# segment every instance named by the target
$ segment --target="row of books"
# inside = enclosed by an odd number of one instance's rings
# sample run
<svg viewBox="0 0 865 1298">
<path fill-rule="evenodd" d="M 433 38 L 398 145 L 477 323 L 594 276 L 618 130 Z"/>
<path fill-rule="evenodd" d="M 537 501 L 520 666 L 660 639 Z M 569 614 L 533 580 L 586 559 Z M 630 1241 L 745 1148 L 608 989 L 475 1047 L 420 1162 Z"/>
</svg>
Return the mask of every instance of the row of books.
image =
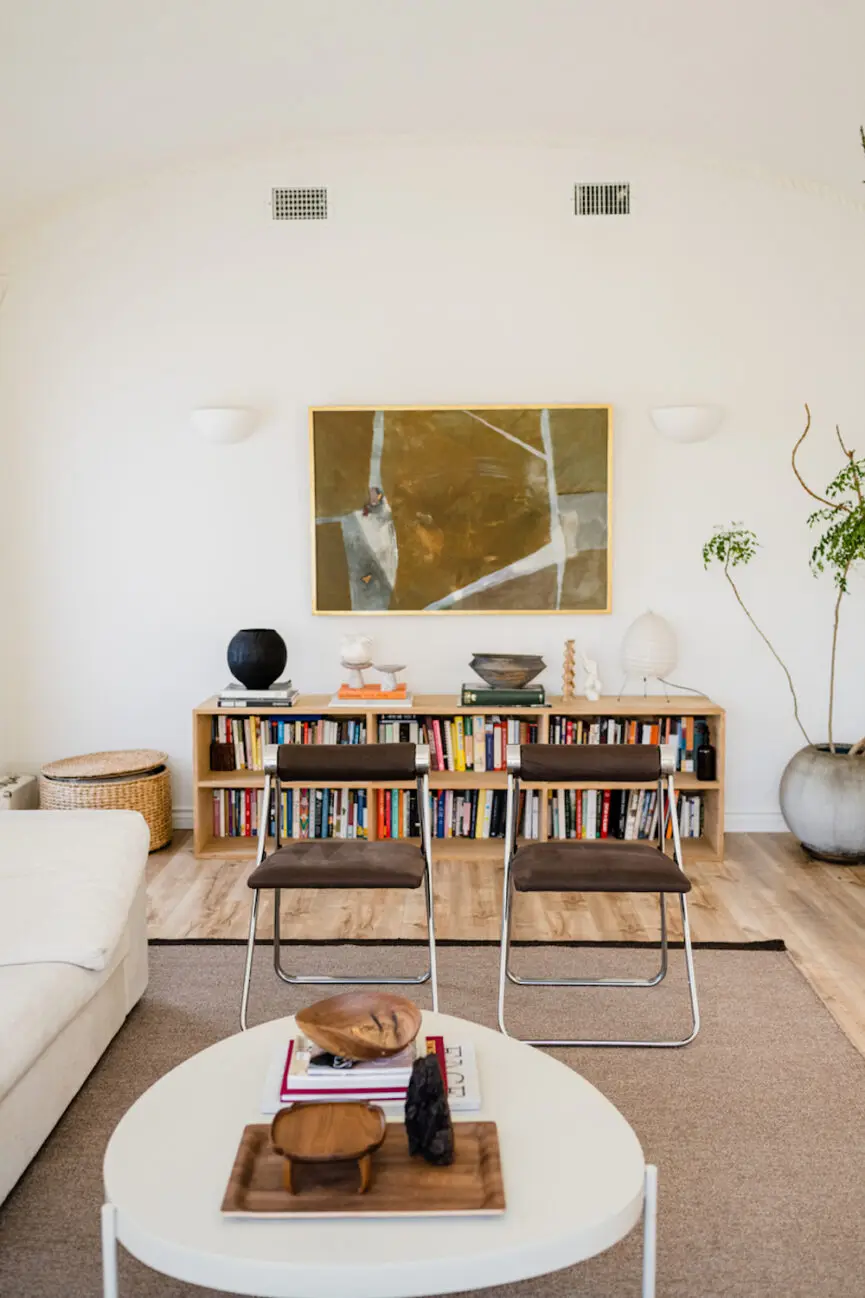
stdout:
<svg viewBox="0 0 865 1298">
<path fill-rule="evenodd" d="M 677 754 L 677 769 L 685 773 L 694 773 L 696 749 L 710 740 L 707 718 L 690 716 L 678 718 L 670 717 L 632 720 L 618 717 L 584 718 L 552 716 L 549 725 L 549 743 L 556 744 L 661 744 L 674 746 Z"/>
<path fill-rule="evenodd" d="M 488 839 L 504 837 L 506 817 L 506 790 L 474 790 L 461 791 L 445 790 L 431 794 L 431 831 L 436 839 L 458 838 Z M 416 793 L 408 790 L 385 790 L 380 794 L 378 804 L 377 834 L 379 839 L 417 837 L 420 833 Z M 539 834 L 540 792 L 522 792 L 517 824 L 524 825 L 524 836 L 537 838 Z"/>
<path fill-rule="evenodd" d="M 556 839 L 615 838 L 622 839 L 656 838 L 659 812 L 657 790 L 560 789 L 548 795 L 548 837 Z M 280 832 L 282 839 L 367 839 L 370 831 L 367 791 L 341 788 L 283 789 L 280 806 Z M 434 838 L 502 838 L 505 832 L 506 794 L 505 790 L 444 790 L 431 795 L 431 827 Z M 258 835 L 263 795 L 260 789 L 213 789 L 213 832 L 215 837 L 254 837 Z M 376 835 L 379 840 L 420 837 L 417 795 L 413 790 L 379 790 L 376 801 Z M 702 835 L 704 811 L 702 794 L 676 794 L 676 813 L 682 838 L 696 838 Z M 523 790 L 517 814 L 517 835 L 527 839 L 539 839 L 543 793 Z M 672 827 L 665 799 L 665 837 L 672 837 Z M 272 812 L 267 834 L 274 836 L 275 826 Z"/>
<path fill-rule="evenodd" d="M 365 840 L 368 836 L 368 801 L 366 791 L 340 788 L 283 789 L 280 808 L 280 833 L 283 838 L 306 839 L 341 838 Z M 263 794 L 261 789 L 222 789 L 213 791 L 213 831 L 215 837 L 256 837 L 259 831 Z M 268 832 L 272 837 L 276 830 L 272 811 Z"/>
<path fill-rule="evenodd" d="M 505 769 L 505 749 L 507 744 L 527 744 L 537 742 L 538 726 L 536 722 L 498 716 L 468 716 L 414 718 L 396 715 L 379 718 L 378 742 L 410 742 L 430 745 L 431 769 L 438 771 L 493 771 Z"/>
<path fill-rule="evenodd" d="M 657 839 L 660 810 L 657 790 L 619 790 L 601 789 L 579 790 L 559 789 L 549 797 L 548 837 L 554 839 Z M 701 794 L 687 794 L 677 793 L 675 809 L 681 836 L 685 838 L 699 838 L 703 828 L 703 798 Z M 664 798 L 665 838 L 671 838 L 673 830 L 668 801 Z"/>
<path fill-rule="evenodd" d="M 212 718 L 212 741 L 217 744 L 233 746 L 234 768 L 212 765 L 213 769 L 263 770 L 263 746 L 273 744 L 362 744 L 366 742 L 366 725 L 363 719 L 337 719 L 322 717 L 260 717 L 250 716 L 236 717 L 217 715 Z"/>
<path fill-rule="evenodd" d="M 367 791 L 341 788 L 282 789 L 280 812 L 280 832 L 282 839 L 308 839 L 335 838 L 366 839 L 369 835 L 369 812 Z M 507 793 L 503 790 L 447 790 L 431 794 L 431 831 L 437 839 L 457 837 L 478 839 L 504 837 Z M 214 837 L 256 837 L 259 830 L 263 794 L 261 789 L 224 789 L 212 791 Z M 376 837 L 380 840 L 420 837 L 417 795 L 412 789 L 378 790 L 375 806 Z M 526 838 L 540 837 L 541 792 L 522 791 L 518 813 L 518 831 Z M 267 833 L 273 837 L 275 826 L 272 813 Z"/>
</svg>

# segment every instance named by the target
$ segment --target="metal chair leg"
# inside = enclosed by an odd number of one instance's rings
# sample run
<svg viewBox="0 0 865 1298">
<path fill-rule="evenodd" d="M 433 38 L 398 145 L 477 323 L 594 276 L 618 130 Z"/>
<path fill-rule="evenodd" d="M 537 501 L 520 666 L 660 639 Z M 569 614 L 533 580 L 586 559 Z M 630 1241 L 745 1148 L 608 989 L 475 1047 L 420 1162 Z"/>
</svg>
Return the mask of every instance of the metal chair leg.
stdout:
<svg viewBox="0 0 865 1298">
<path fill-rule="evenodd" d="M 553 987 L 594 986 L 619 987 L 650 986 L 657 985 L 666 973 L 666 932 L 664 894 L 660 894 L 662 910 L 662 969 L 653 980 L 632 980 L 524 979 L 510 973 L 509 964 L 513 886 L 506 877 L 503 898 L 503 915 L 499 978 L 498 1027 L 505 1035 L 509 1035 L 504 1021 L 505 991 L 508 980 L 525 985 Z M 700 1020 L 690 932 L 685 895 L 680 893 L 680 903 L 682 916 L 684 952 L 691 1013 L 691 1029 L 688 1035 L 680 1039 L 643 1040 L 559 1039 L 536 1039 L 518 1038 L 527 1044 L 544 1047 L 615 1047 L 676 1048 L 689 1044 L 698 1035 Z"/>
<path fill-rule="evenodd" d="M 385 979 L 379 976 L 347 976 L 290 974 L 283 966 L 281 960 L 281 889 L 274 889 L 273 948 L 273 966 L 280 980 L 290 985 L 315 986 L 348 986 L 355 985 L 388 986 L 419 986 L 431 981 L 433 1010 L 438 1010 L 437 968 L 434 911 L 434 893 L 431 862 L 431 828 L 430 824 L 428 774 L 422 771 L 418 780 L 418 789 L 425 868 L 422 884 L 426 911 L 428 942 L 428 968 L 420 975 L 395 976 Z M 279 847 L 280 784 L 268 774 L 265 781 L 256 867 L 266 858 L 266 834 L 270 816 L 271 790 L 276 789 L 276 842 Z M 255 889 L 253 895 L 241 1007 L 241 1029 L 246 1030 L 248 1026 L 247 1015 L 260 891 Z"/>
<path fill-rule="evenodd" d="M 378 976 L 343 976 L 291 974 L 282 966 L 281 959 L 280 896 L 280 890 L 275 890 L 274 904 L 273 958 L 275 972 L 282 981 L 291 985 L 311 985 L 334 986 L 363 985 L 422 985 L 431 980 L 434 968 L 428 968 L 423 974 L 417 975 L 394 976 L 389 978 Z"/>
<path fill-rule="evenodd" d="M 433 883 L 430 871 L 428 867 L 425 876 L 425 901 L 427 917 L 429 964 L 432 998 L 432 1006 L 434 1013 L 439 1011 L 438 996 L 436 946 L 434 914 L 434 904 Z"/>
<path fill-rule="evenodd" d="M 668 972 L 668 945 L 665 894 L 659 894 L 659 904 L 661 942 L 660 965 L 657 973 L 648 978 L 577 978 L 547 979 L 527 977 L 516 974 L 508 967 L 507 978 L 513 984 L 522 986 L 567 987 L 655 987 L 662 981 Z"/>
<path fill-rule="evenodd" d="M 254 954 L 257 919 L 260 893 L 256 889 L 252 895 L 249 931 L 243 983 L 240 1017 L 241 1030 L 246 1031 L 248 1026 L 247 1018 L 249 994 Z"/>
</svg>

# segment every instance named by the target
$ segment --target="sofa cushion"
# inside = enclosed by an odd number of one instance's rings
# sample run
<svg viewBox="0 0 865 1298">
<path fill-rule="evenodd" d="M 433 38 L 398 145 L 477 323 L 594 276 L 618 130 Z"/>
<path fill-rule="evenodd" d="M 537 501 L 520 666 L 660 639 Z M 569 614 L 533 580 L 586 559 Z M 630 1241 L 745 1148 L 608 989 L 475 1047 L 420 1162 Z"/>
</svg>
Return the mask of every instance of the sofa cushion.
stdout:
<svg viewBox="0 0 865 1298">
<path fill-rule="evenodd" d="M 3 1048 L 0 1052 L 0 1101 L 63 1029 L 91 999 L 104 980 L 104 974 L 74 967 L 66 963 L 43 963 L 0 967 L 0 998 Z"/>
<path fill-rule="evenodd" d="M 146 865 L 150 839 L 147 825 L 140 813 L 129 811 L 11 811 L 0 814 L 0 966 L 61 962 L 96 971 L 103 970 L 112 958 L 125 930 L 128 915 Z"/>
</svg>

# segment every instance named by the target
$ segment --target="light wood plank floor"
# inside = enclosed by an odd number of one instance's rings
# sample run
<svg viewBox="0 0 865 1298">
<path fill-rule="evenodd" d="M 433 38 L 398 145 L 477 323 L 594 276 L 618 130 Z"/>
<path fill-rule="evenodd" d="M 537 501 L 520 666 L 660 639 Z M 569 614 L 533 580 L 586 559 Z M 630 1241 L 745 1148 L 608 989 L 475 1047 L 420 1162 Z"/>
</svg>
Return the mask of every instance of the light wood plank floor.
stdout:
<svg viewBox="0 0 865 1298">
<path fill-rule="evenodd" d="M 795 961 L 850 1038 L 865 1054 L 865 868 L 847 868 L 812 862 L 787 834 L 727 835 L 727 857 L 722 864 L 689 866 L 694 888 L 689 902 L 694 940 L 737 941 L 782 937 Z M 194 859 L 189 831 L 178 831 L 170 847 L 151 856 L 148 871 L 150 934 L 155 937 L 246 937 L 249 909 L 248 862 Z M 283 932 L 295 938 L 373 938 L 424 937 L 424 918 L 419 893 L 300 891 L 283 895 Z M 635 896 L 537 894 L 516 899 L 514 937 L 541 939 L 648 939 L 657 937 L 657 902 Z M 442 938 L 498 938 L 501 868 L 490 862 L 439 862 L 435 878 L 437 932 Z M 259 935 L 269 935 L 273 919 L 263 904 Z"/>
</svg>

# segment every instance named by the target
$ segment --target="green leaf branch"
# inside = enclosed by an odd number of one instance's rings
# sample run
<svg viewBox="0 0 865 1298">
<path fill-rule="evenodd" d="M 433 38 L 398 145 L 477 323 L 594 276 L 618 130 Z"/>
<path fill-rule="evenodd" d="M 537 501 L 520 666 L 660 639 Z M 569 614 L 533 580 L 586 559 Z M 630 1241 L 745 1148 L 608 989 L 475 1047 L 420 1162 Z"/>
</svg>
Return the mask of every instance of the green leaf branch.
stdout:
<svg viewBox="0 0 865 1298">
<path fill-rule="evenodd" d="M 795 719 L 808 745 L 812 743 L 801 721 L 797 693 L 789 670 L 772 643 L 757 623 L 744 601 L 732 573 L 735 568 L 746 565 L 754 558 L 759 544 L 755 533 L 737 523 L 733 523 L 727 528 L 717 527 L 702 549 L 704 568 L 708 568 L 714 561 L 721 565 L 725 578 L 730 586 L 737 601 L 751 624 L 768 648 L 784 672 L 792 698 Z"/>
<path fill-rule="evenodd" d="M 793 448 L 791 462 L 794 474 L 804 491 L 821 506 L 807 517 L 808 527 L 820 532 L 810 554 L 810 567 L 815 577 L 830 572 L 836 589 L 830 662 L 828 713 L 828 736 L 830 751 L 835 752 L 834 728 L 837 652 L 842 599 L 849 593 L 849 576 L 854 565 L 865 562 L 865 461 L 846 445 L 837 425 L 836 436 L 846 462 L 821 494 L 808 485 L 797 463 L 797 456 L 811 429 L 811 411 L 806 403 L 806 424 Z M 756 535 L 739 522 L 725 528 L 717 528 L 702 548 L 704 567 L 719 564 L 740 606 L 783 670 L 792 696 L 795 719 L 808 744 L 812 744 L 800 718 L 798 699 L 791 675 L 786 665 L 745 604 L 732 573 L 738 567 L 746 565 L 753 559 L 759 546 Z M 850 750 L 850 756 L 865 755 L 864 735 Z"/>
</svg>

